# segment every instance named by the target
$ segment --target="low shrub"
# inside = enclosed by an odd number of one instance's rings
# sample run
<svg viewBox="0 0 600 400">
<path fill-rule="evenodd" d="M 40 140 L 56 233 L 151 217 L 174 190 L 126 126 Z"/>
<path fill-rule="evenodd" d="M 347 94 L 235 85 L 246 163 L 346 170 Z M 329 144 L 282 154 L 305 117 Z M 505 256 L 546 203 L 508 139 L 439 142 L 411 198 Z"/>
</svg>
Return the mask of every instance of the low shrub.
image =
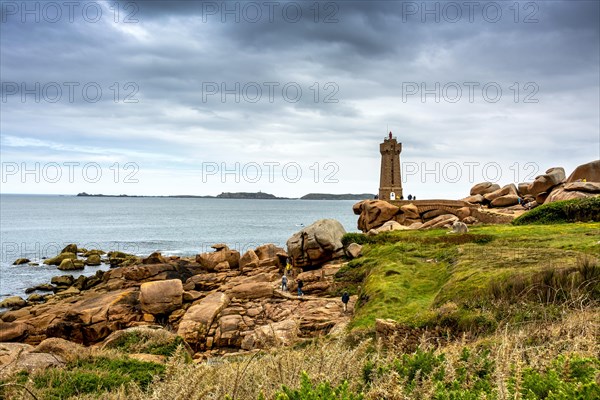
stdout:
<svg viewBox="0 0 600 400">
<path fill-rule="evenodd" d="M 516 225 L 541 224 L 567 223 L 574 222 L 600 221 L 600 197 L 597 196 L 588 198 L 560 201 L 544 204 L 526 213 L 515 219 L 512 223 Z"/>
<path fill-rule="evenodd" d="M 544 371 L 540 371 L 529 367 L 524 369 L 519 377 L 516 373 L 509 381 L 511 394 L 524 400 L 545 399 L 552 400 L 583 399 L 600 399 L 600 386 L 596 381 L 600 376 L 600 362 L 597 358 L 567 357 L 561 355 L 554 359 L 551 366 Z"/>
<path fill-rule="evenodd" d="M 283 386 L 282 390 L 275 394 L 275 399 L 280 400 L 361 400 L 364 398 L 363 394 L 352 393 L 349 389 L 348 381 L 343 382 L 336 387 L 332 387 L 330 383 L 326 381 L 316 384 L 312 383 L 308 375 L 304 371 L 301 376 L 300 389 L 292 389 L 286 386 Z M 265 400 L 265 396 L 259 396 L 259 400 Z"/>
<path fill-rule="evenodd" d="M 343 235 L 342 239 L 342 243 L 344 247 L 345 247 L 352 243 L 363 244 L 370 243 L 370 237 L 362 233 L 347 233 Z"/>
<path fill-rule="evenodd" d="M 384 384 L 392 378 L 395 382 L 395 395 L 401 394 L 403 398 L 429 398 L 439 400 L 471 400 L 500 398 L 497 383 L 497 366 L 490 349 L 484 348 L 473 349 L 465 347 L 457 354 L 448 354 L 419 349 L 411 354 L 405 354 L 400 358 L 383 365 L 369 360 L 363 367 L 363 376 L 369 393 L 382 393 Z M 600 398 L 600 386 L 597 381 L 600 376 L 600 363 L 597 358 L 574 355 L 557 355 L 546 368 L 527 367 L 520 369 L 513 363 L 507 381 L 507 390 L 510 398 L 520 398 L 528 400 L 547 399 L 559 400 L 576 399 L 593 399 Z"/>
<path fill-rule="evenodd" d="M 174 354 L 179 346 L 186 346 L 183 338 L 158 330 L 154 331 L 148 330 L 134 330 L 121 336 L 110 344 L 110 348 L 114 348 L 126 353 L 142 353 L 169 357 Z"/>
<path fill-rule="evenodd" d="M 144 362 L 123 357 L 116 358 L 98 357 L 77 360 L 67 364 L 65 368 L 61 369 L 52 368 L 30 375 L 34 387 L 44 394 L 44 399 L 52 400 L 65 399 L 74 396 L 89 393 L 96 394 L 113 391 L 129 383 L 134 383 L 144 390 L 153 382 L 155 376 L 163 376 L 165 372 L 165 366 L 150 362 Z"/>
</svg>

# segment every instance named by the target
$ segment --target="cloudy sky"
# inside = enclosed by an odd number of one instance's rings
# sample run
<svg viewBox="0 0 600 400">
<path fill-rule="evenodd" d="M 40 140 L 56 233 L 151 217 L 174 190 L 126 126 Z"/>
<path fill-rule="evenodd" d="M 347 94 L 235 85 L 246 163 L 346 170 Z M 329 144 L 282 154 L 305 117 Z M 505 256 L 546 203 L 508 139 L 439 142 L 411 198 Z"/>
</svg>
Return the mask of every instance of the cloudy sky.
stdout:
<svg viewBox="0 0 600 400">
<path fill-rule="evenodd" d="M 262 191 L 293 198 L 311 192 L 346 193 L 376 193 L 379 185 L 379 144 L 389 129 L 404 144 L 401 156 L 405 196 L 411 192 L 421 198 L 462 198 L 473 184 L 488 179 L 502 184 L 530 180 L 550 167 L 563 166 L 569 174 L 575 166 L 600 158 L 599 104 L 600 82 L 600 14 L 598 1 L 479 2 L 315 1 L 252 1 L 18 2 L 2 0 L 0 33 L 2 193 L 91 193 L 153 195 L 188 194 L 217 194 L 223 191 Z"/>
</svg>

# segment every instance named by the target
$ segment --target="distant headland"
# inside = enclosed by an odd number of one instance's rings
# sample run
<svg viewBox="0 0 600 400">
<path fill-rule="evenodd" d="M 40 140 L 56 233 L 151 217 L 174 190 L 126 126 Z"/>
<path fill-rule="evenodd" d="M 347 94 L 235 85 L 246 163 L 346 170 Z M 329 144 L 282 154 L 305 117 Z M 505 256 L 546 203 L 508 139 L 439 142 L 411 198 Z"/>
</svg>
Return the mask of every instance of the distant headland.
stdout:
<svg viewBox="0 0 600 400">
<path fill-rule="evenodd" d="M 299 198 L 302 200 L 355 200 L 372 199 L 376 196 L 373 194 L 366 193 L 360 194 L 338 194 L 316 193 L 311 193 Z"/>
<path fill-rule="evenodd" d="M 148 197 L 155 198 L 206 198 L 229 199 L 250 199 L 271 200 L 275 199 L 280 200 L 290 200 L 294 199 L 307 200 L 358 200 L 373 199 L 376 195 L 367 193 L 361 194 L 338 194 L 316 193 L 310 193 L 298 198 L 279 197 L 272 194 L 258 191 L 260 192 L 223 192 L 217 196 L 203 195 L 175 195 L 161 196 L 139 195 L 131 195 L 123 194 L 117 195 L 95 194 L 89 194 L 85 192 L 78 193 L 76 197 L 121 197 L 144 198 Z"/>
</svg>

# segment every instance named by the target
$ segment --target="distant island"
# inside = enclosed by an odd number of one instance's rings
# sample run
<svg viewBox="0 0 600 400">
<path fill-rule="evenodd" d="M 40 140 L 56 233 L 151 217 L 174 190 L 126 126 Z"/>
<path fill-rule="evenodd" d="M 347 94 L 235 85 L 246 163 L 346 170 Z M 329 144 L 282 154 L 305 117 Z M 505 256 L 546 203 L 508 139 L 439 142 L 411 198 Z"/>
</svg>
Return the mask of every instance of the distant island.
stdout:
<svg viewBox="0 0 600 400">
<path fill-rule="evenodd" d="M 89 194 L 85 192 L 78 193 L 76 197 L 122 197 L 143 198 L 148 197 L 171 198 L 207 198 L 230 199 L 259 199 L 263 200 L 280 199 L 291 199 L 286 197 L 278 197 L 272 194 L 262 192 L 224 192 L 216 196 L 204 195 L 205 196 L 195 195 L 177 195 L 161 196 L 139 195 L 130 195 L 124 194 L 116 195 L 94 194 Z M 373 199 L 375 195 L 367 193 L 363 194 L 337 194 L 315 193 L 310 193 L 298 199 L 303 200 L 356 200 Z"/>
<path fill-rule="evenodd" d="M 171 195 L 167 196 L 153 195 L 131 195 L 123 194 L 117 195 L 95 194 L 89 194 L 85 192 L 81 192 L 76 195 L 78 197 L 120 197 L 143 198 L 215 198 L 215 196 L 211 196 L 187 195 Z"/>
<path fill-rule="evenodd" d="M 216 196 L 216 198 L 227 199 L 288 199 L 286 198 L 278 197 L 274 195 L 262 192 L 224 192 Z"/>
</svg>

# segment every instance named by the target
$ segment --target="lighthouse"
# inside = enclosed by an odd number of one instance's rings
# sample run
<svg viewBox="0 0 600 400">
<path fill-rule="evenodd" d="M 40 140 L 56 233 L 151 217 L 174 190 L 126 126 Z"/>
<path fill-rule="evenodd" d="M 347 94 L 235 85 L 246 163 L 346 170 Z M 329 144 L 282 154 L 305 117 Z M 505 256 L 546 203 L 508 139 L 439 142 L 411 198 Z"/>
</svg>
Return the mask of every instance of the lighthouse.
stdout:
<svg viewBox="0 0 600 400">
<path fill-rule="evenodd" d="M 389 201 L 400 200 L 402 197 L 402 186 L 400 168 L 400 155 L 402 148 L 402 144 L 397 142 L 397 139 L 393 137 L 392 133 L 390 130 L 388 137 L 384 139 L 383 143 L 380 143 L 381 165 L 379 195 L 379 199 Z"/>
</svg>

